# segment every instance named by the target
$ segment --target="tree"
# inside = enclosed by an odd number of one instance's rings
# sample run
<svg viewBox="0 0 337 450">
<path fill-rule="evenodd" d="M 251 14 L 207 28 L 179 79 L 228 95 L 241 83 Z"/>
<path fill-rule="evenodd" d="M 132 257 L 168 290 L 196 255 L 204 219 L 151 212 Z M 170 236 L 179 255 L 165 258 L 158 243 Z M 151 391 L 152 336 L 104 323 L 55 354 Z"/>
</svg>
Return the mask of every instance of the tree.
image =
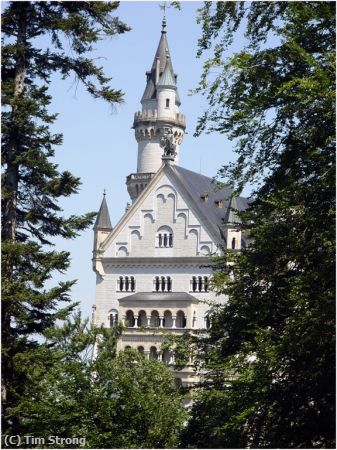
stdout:
<svg viewBox="0 0 337 450">
<path fill-rule="evenodd" d="M 240 192 L 247 182 L 255 183 L 250 209 L 240 215 L 243 224 L 236 224 L 251 238 L 251 245 L 240 254 L 224 250 L 224 256 L 214 261 L 214 286 L 219 293 L 227 294 L 229 299 L 226 306 L 214 308 L 209 338 L 199 340 L 206 378 L 206 385 L 199 393 L 192 409 L 191 419 L 182 439 L 182 446 L 217 448 L 231 447 L 330 448 L 335 446 L 335 269 L 334 189 L 335 161 L 335 4 L 331 2 L 205 2 L 198 15 L 204 31 L 199 43 L 199 53 L 213 49 L 215 53 L 206 62 L 198 91 L 206 95 L 210 106 L 199 122 L 197 132 L 221 132 L 236 140 L 237 161 L 220 170 L 220 174 Z M 245 31 L 246 47 L 230 57 L 230 46 L 242 27 Z"/>
<path fill-rule="evenodd" d="M 51 99 L 48 92 L 52 74 L 57 71 L 64 80 L 72 74 L 82 82 L 90 94 L 111 104 L 122 102 L 123 92 L 109 88 L 109 79 L 87 54 L 100 39 L 127 31 L 128 27 L 112 14 L 118 6 L 118 2 L 10 2 L 6 7 L 3 14 L 2 78 L 3 130 L 2 151 L 3 174 L 2 183 L 2 338 L 2 391 L 4 422 L 3 432 L 10 431 L 15 434 L 17 430 L 16 416 L 10 416 L 9 410 L 20 400 L 22 389 L 28 375 L 21 371 L 19 365 L 25 356 L 29 359 L 29 352 L 38 346 L 38 336 L 58 319 L 64 319 L 75 306 L 60 307 L 61 302 L 70 302 L 69 290 L 74 282 L 70 281 L 48 289 L 44 285 L 51 279 L 55 271 L 64 272 L 69 265 L 69 253 L 47 249 L 55 235 L 70 239 L 91 224 L 95 214 L 91 213 L 80 216 L 63 217 L 57 200 L 77 192 L 80 181 L 67 171 L 59 172 L 56 164 L 52 161 L 55 146 L 62 144 L 62 134 L 51 134 L 50 127 L 58 115 L 47 112 Z M 41 44 L 43 38 L 46 45 Z"/>
<path fill-rule="evenodd" d="M 89 328 L 86 321 L 82 321 L 79 313 L 69 319 L 60 327 L 53 327 L 45 332 L 47 339 L 44 345 L 35 350 L 30 363 L 33 367 L 34 375 L 27 389 L 29 393 L 18 409 L 21 420 L 21 434 L 42 438 L 53 448 L 48 441 L 49 436 L 58 436 L 60 440 L 73 436 L 83 439 L 73 447 L 100 448 L 172 448 L 176 446 L 185 416 L 181 395 L 174 386 L 172 372 L 161 362 L 154 360 L 148 360 L 138 352 L 132 349 L 117 353 L 116 344 L 122 330 L 120 326 L 109 329 L 102 327 Z M 48 370 L 42 370 L 38 361 L 46 359 L 46 353 L 50 362 Z M 35 447 L 33 439 L 25 447 Z M 97 356 L 93 359 L 95 345 Z"/>
</svg>

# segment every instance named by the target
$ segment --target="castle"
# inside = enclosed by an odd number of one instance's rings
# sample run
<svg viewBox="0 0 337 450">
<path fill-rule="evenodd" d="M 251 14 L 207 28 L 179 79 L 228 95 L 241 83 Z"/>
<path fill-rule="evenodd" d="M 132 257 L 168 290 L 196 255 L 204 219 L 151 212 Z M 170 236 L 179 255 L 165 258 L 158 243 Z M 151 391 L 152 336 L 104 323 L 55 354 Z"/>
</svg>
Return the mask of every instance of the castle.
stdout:
<svg viewBox="0 0 337 450">
<path fill-rule="evenodd" d="M 247 209 L 248 203 L 244 197 L 231 197 L 232 191 L 228 185 L 216 190 L 210 178 L 183 168 L 179 166 L 179 154 L 186 126 L 185 116 L 180 111 L 180 101 L 177 86 L 177 76 L 174 72 L 167 39 L 166 22 L 164 18 L 158 47 L 151 68 L 146 74 L 146 87 L 141 99 L 142 111 L 135 113 L 133 126 L 138 146 L 137 172 L 129 175 L 126 181 L 127 187 L 132 203 L 116 226 L 112 227 L 104 195 L 94 228 L 93 270 L 96 274 L 96 297 L 93 315 L 93 323 L 113 327 L 119 320 L 127 327 L 119 340 L 118 349 L 130 347 L 137 349 L 147 358 L 160 359 L 169 364 L 174 363 L 174 352 L 161 349 L 161 344 L 167 332 L 179 335 L 189 330 L 206 329 L 210 326 L 207 314 L 209 301 L 224 302 L 225 298 L 217 297 L 208 289 L 212 270 L 207 266 L 210 254 L 221 254 L 220 245 L 232 249 L 239 250 L 246 245 L 246 238 L 236 227 L 238 220 L 235 211 Z M 176 373 L 177 384 L 188 385 L 196 380 L 190 366 Z"/>
</svg>

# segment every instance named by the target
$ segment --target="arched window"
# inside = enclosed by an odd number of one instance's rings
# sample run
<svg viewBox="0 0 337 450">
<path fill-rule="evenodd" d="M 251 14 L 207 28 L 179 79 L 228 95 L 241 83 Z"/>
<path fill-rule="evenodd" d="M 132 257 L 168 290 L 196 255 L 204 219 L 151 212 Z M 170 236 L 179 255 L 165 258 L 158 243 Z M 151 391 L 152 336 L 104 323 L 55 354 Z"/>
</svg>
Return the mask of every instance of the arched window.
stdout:
<svg viewBox="0 0 337 450">
<path fill-rule="evenodd" d="M 135 279 L 132 275 L 131 277 L 131 291 L 134 292 L 135 290 Z"/>
<path fill-rule="evenodd" d="M 132 310 L 128 310 L 126 314 L 126 326 L 129 327 L 134 327 L 135 323 L 135 321 L 134 314 Z"/>
<path fill-rule="evenodd" d="M 156 246 L 162 248 L 166 248 L 173 247 L 173 232 L 171 228 L 167 226 L 162 226 L 157 230 L 156 241 Z"/>
<path fill-rule="evenodd" d="M 125 291 L 128 292 L 129 290 L 129 286 L 130 286 L 129 282 L 129 278 L 127 275 L 125 278 Z"/>
<path fill-rule="evenodd" d="M 155 346 L 152 346 L 150 349 L 150 351 L 149 358 L 153 360 L 157 360 L 158 359 L 158 355 L 157 350 Z"/>
<path fill-rule="evenodd" d="M 198 278 L 198 289 L 200 293 L 203 289 L 202 288 L 202 278 L 200 275 Z"/>
<path fill-rule="evenodd" d="M 171 359 L 171 352 L 167 349 L 165 349 L 162 354 L 162 361 L 168 364 L 170 363 Z"/>
<path fill-rule="evenodd" d="M 167 291 L 170 292 L 171 292 L 172 288 L 172 282 L 171 277 L 167 277 Z"/>
<path fill-rule="evenodd" d="M 178 311 L 176 317 L 176 328 L 186 328 L 186 319 L 185 315 L 183 311 Z"/>
<path fill-rule="evenodd" d="M 169 108 L 170 101 L 171 100 L 167 98 L 166 101 L 166 108 Z"/>
<path fill-rule="evenodd" d="M 160 320 L 158 311 L 152 311 L 150 321 L 150 326 L 153 327 L 159 327 L 160 323 Z"/>
<path fill-rule="evenodd" d="M 208 277 L 205 276 L 204 279 L 204 291 L 207 292 L 208 292 Z"/>
<path fill-rule="evenodd" d="M 158 292 L 160 289 L 160 280 L 158 276 L 155 278 L 155 290 Z"/>
<path fill-rule="evenodd" d="M 118 311 L 115 309 L 113 309 L 109 311 L 108 315 L 110 326 L 111 328 L 117 325 L 118 323 Z"/>
<path fill-rule="evenodd" d="M 235 249 L 236 243 L 236 239 L 234 236 L 232 239 L 232 249 Z"/>
<path fill-rule="evenodd" d="M 137 323 L 139 327 L 143 327 L 147 326 L 147 319 L 146 312 L 143 310 L 139 312 L 138 316 Z"/>
<path fill-rule="evenodd" d="M 207 276 L 201 277 L 203 276 L 197 276 L 199 277 L 193 276 L 190 282 L 190 291 L 197 292 L 208 292 L 209 283 L 208 278 Z"/>
<path fill-rule="evenodd" d="M 145 352 L 144 347 L 143 346 L 139 346 L 137 349 L 140 354 L 144 356 Z"/>
<path fill-rule="evenodd" d="M 121 292 L 126 292 L 130 291 L 134 292 L 136 287 L 136 281 L 134 277 L 132 275 L 131 277 L 125 276 L 126 277 L 120 276 L 118 280 L 117 281 L 117 290 Z"/>
<path fill-rule="evenodd" d="M 170 311 L 165 311 L 164 313 L 164 317 L 163 326 L 166 328 L 172 328 L 173 324 L 173 322 L 172 315 Z"/>
<path fill-rule="evenodd" d="M 208 310 L 205 314 L 204 323 L 205 323 L 205 327 L 206 329 L 210 329 L 211 325 L 211 323 L 209 315 L 209 311 Z"/>
<path fill-rule="evenodd" d="M 172 290 L 172 281 L 171 277 L 167 276 L 169 277 L 161 276 L 162 277 L 156 276 L 153 282 L 153 290 L 156 292 L 171 292 Z"/>
<path fill-rule="evenodd" d="M 197 289 L 197 280 L 195 276 L 193 276 L 192 279 L 192 290 L 194 293 Z"/>
<path fill-rule="evenodd" d="M 163 277 L 165 276 L 161 277 L 161 290 L 164 292 L 165 291 L 166 283 L 165 277 Z"/>
</svg>

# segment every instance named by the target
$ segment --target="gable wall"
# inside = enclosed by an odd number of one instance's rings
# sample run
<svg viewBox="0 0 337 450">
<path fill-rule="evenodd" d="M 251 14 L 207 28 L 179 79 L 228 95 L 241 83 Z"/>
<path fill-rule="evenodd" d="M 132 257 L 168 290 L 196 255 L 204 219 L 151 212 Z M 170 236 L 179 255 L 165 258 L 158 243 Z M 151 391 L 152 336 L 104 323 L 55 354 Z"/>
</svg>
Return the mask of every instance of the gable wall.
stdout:
<svg viewBox="0 0 337 450">
<path fill-rule="evenodd" d="M 130 256 L 135 257 L 189 257 L 209 254 L 216 251 L 216 247 L 210 235 L 200 222 L 179 191 L 172 184 L 168 177 L 164 174 L 143 201 L 141 205 L 110 243 L 104 253 L 104 257 Z M 173 232 L 173 248 L 159 248 L 156 236 L 162 226 Z"/>
</svg>

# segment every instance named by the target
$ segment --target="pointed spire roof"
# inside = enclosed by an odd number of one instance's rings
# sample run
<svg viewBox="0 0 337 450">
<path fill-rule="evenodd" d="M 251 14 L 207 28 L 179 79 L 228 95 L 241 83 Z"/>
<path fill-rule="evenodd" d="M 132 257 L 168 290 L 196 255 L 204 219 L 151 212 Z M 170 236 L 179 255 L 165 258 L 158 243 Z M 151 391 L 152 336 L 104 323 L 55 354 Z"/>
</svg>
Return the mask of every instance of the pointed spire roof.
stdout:
<svg viewBox="0 0 337 450">
<path fill-rule="evenodd" d="M 175 77 L 173 72 L 172 65 L 170 61 L 168 56 L 167 59 L 166 65 L 164 71 L 161 76 L 158 83 L 158 86 L 166 86 L 175 87 L 176 89 L 176 84 Z"/>
<path fill-rule="evenodd" d="M 112 230 L 113 228 L 111 224 L 108 208 L 105 197 L 106 195 L 104 191 L 103 198 L 99 211 L 95 222 L 94 229 L 99 229 Z"/>
<path fill-rule="evenodd" d="M 162 26 L 161 37 L 158 46 L 154 59 L 151 69 L 152 73 L 152 70 L 156 70 L 157 62 L 158 57 L 160 61 L 160 72 L 164 71 L 165 65 L 166 67 L 167 56 L 170 57 L 170 53 L 166 34 L 166 21 L 164 17 L 162 24 Z"/>
<path fill-rule="evenodd" d="M 174 86 L 176 89 L 176 76 L 172 64 L 166 33 L 166 20 L 164 16 L 162 24 L 162 28 L 160 40 L 156 51 L 151 70 L 147 72 L 147 84 L 141 100 L 142 102 L 145 100 L 156 99 L 157 90 L 156 88 L 157 84 L 163 86 Z M 178 93 L 176 90 L 176 103 L 179 107 L 180 101 Z M 156 75 L 157 67 L 159 67 L 159 71 L 158 78 Z"/>
<path fill-rule="evenodd" d="M 227 211 L 225 221 L 226 224 L 236 224 L 241 223 L 241 219 L 238 217 L 237 212 L 238 211 L 237 198 L 234 196 L 232 196 Z"/>
</svg>

